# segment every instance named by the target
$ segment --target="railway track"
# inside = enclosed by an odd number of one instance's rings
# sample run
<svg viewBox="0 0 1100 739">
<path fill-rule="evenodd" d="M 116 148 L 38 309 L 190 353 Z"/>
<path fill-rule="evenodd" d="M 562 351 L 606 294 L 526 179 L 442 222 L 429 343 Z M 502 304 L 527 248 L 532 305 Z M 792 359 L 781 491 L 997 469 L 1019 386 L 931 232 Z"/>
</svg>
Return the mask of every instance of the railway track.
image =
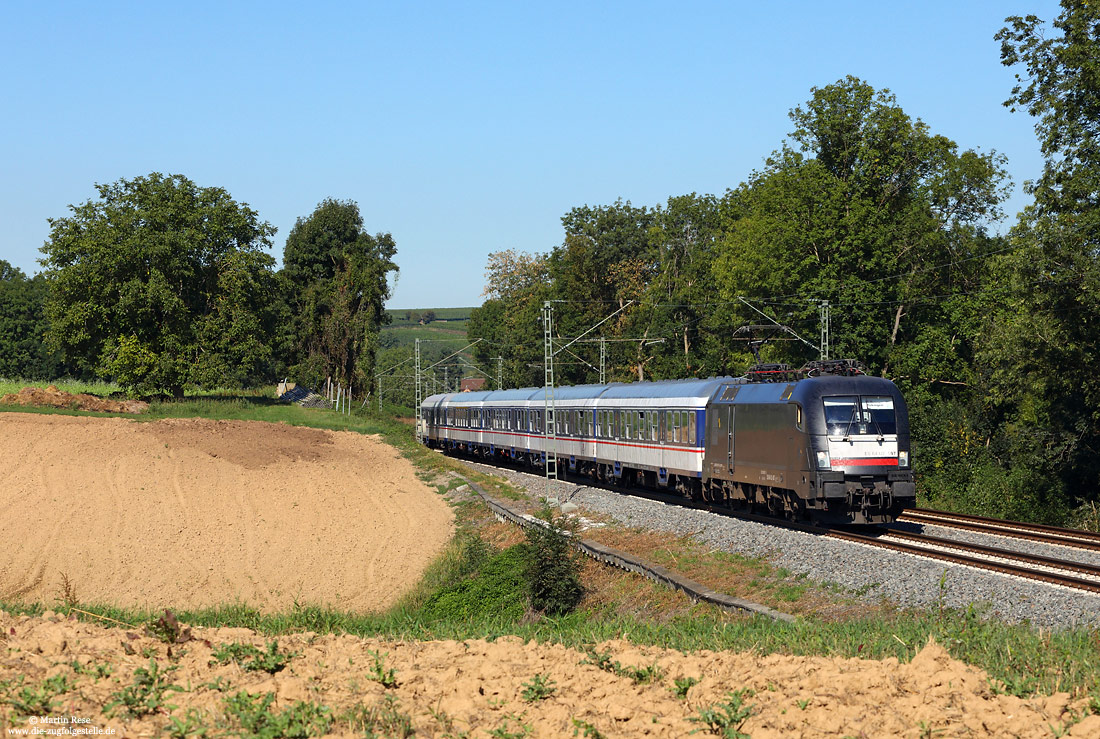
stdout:
<svg viewBox="0 0 1100 739">
<path fill-rule="evenodd" d="M 937 537 L 890 530 L 868 534 L 832 529 L 822 535 L 830 538 L 924 557 L 1096 593 L 1100 593 L 1100 567 L 1071 560 L 1031 554 L 1005 548 L 986 546 Z"/>
<path fill-rule="evenodd" d="M 907 509 L 897 521 L 932 525 L 1005 537 L 1012 539 L 1021 539 L 1094 551 L 1100 551 L 1100 534 L 1079 530 L 981 517 L 926 509 Z"/>
</svg>

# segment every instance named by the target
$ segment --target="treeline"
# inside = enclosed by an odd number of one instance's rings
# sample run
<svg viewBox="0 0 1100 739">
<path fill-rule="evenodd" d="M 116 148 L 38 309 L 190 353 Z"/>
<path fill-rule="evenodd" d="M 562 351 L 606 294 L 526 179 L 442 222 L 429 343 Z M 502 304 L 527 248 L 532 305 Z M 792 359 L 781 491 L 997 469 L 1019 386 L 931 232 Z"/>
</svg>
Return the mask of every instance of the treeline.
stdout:
<svg viewBox="0 0 1100 739">
<path fill-rule="evenodd" d="M 819 355 L 823 302 L 828 301 L 830 355 L 857 359 L 899 384 L 910 404 L 921 496 L 927 504 L 1000 516 L 1060 522 L 1095 515 L 1100 479 L 1100 255 L 1100 6 L 1067 1 L 1049 36 L 1038 18 L 1011 18 L 999 35 L 1003 63 L 1023 70 L 1006 103 L 1034 114 L 1047 169 L 1025 189 L 1034 198 L 1007 235 L 993 233 L 1010 184 L 1000 154 L 963 148 L 902 110 L 892 95 L 851 77 L 812 91 L 809 100 L 791 110 L 792 130 L 758 172 L 720 196 L 690 193 L 649 208 L 625 202 L 574 208 L 563 217 L 564 241 L 545 255 L 506 251 L 488 257 L 486 302 L 472 313 L 468 331 L 479 363 L 488 368 L 499 353 L 505 355 L 504 386 L 537 386 L 543 384 L 543 302 L 551 303 L 557 348 L 599 324 L 599 328 L 555 356 L 556 379 L 564 385 L 598 381 L 601 349 L 607 381 L 740 374 L 758 358 L 798 366 Z"/>
<path fill-rule="evenodd" d="M 238 203 L 222 188 L 199 186 L 183 176 L 154 174 L 97 186 L 98 198 L 70 207 L 71 215 L 50 220 L 51 236 L 42 249 L 44 271 L 32 278 L 0 261 L 0 376 L 40 379 L 63 377 L 114 380 L 132 393 L 182 395 L 186 388 L 246 388 L 287 376 L 316 388 L 327 376 L 347 386 L 366 389 L 373 374 L 378 331 L 388 319 L 382 306 L 390 293 L 388 275 L 396 271 L 394 239 L 387 233 L 368 234 L 356 203 L 326 198 L 309 216 L 299 218 L 286 240 L 282 270 L 268 253 L 275 229 L 245 204 Z"/>
</svg>

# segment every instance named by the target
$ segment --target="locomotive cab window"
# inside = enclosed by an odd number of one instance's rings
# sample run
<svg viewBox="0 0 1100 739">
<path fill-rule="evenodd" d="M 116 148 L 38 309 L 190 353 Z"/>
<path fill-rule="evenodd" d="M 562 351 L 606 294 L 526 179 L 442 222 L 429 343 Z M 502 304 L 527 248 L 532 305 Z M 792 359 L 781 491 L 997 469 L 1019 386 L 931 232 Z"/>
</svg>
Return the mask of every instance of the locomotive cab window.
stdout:
<svg viewBox="0 0 1100 739">
<path fill-rule="evenodd" d="M 892 398 L 888 396 L 835 396 L 823 398 L 826 420 L 827 432 L 830 436 L 869 435 L 892 435 L 897 433 L 896 416 Z"/>
<path fill-rule="evenodd" d="M 846 435 L 850 433 L 867 433 L 859 430 L 859 420 L 857 412 L 857 406 L 858 400 L 856 396 L 835 396 L 823 398 L 827 431 L 830 436 Z"/>
<path fill-rule="evenodd" d="M 892 397 L 886 396 L 862 396 L 862 406 L 864 414 L 872 424 L 873 428 L 871 432 L 883 435 L 893 435 L 897 433 L 896 416 Z"/>
</svg>

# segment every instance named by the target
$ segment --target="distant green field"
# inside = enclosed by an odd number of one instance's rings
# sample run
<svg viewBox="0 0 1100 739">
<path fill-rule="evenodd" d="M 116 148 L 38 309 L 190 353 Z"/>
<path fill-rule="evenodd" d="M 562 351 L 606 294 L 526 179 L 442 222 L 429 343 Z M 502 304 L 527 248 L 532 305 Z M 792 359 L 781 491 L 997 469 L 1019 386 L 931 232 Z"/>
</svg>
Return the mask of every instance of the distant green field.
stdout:
<svg viewBox="0 0 1100 739">
<path fill-rule="evenodd" d="M 413 316 L 422 316 L 429 311 L 434 313 L 436 321 L 458 321 L 463 322 L 467 321 L 473 308 L 468 306 L 460 308 L 441 308 L 389 309 L 385 312 L 390 316 L 393 325 L 417 325 L 418 321 Z"/>
<path fill-rule="evenodd" d="M 467 321 L 435 321 L 428 325 L 408 324 L 386 326 L 382 332 L 382 346 L 410 346 L 414 344 L 416 339 L 437 341 L 442 340 L 454 340 L 454 350 L 460 348 L 467 337 L 466 329 Z"/>
</svg>

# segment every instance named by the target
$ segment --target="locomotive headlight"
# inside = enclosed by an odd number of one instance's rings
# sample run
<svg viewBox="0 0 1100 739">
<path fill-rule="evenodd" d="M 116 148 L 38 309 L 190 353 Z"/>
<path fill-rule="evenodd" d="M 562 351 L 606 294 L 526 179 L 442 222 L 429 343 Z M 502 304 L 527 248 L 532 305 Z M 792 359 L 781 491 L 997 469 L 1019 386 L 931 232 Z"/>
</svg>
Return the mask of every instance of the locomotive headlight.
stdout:
<svg viewBox="0 0 1100 739">
<path fill-rule="evenodd" d="M 820 469 L 829 469 L 831 466 L 830 456 L 828 451 L 816 451 L 816 457 L 817 467 Z"/>
<path fill-rule="evenodd" d="M 909 451 L 898 451 L 898 466 L 904 468 L 909 466 Z"/>
</svg>

